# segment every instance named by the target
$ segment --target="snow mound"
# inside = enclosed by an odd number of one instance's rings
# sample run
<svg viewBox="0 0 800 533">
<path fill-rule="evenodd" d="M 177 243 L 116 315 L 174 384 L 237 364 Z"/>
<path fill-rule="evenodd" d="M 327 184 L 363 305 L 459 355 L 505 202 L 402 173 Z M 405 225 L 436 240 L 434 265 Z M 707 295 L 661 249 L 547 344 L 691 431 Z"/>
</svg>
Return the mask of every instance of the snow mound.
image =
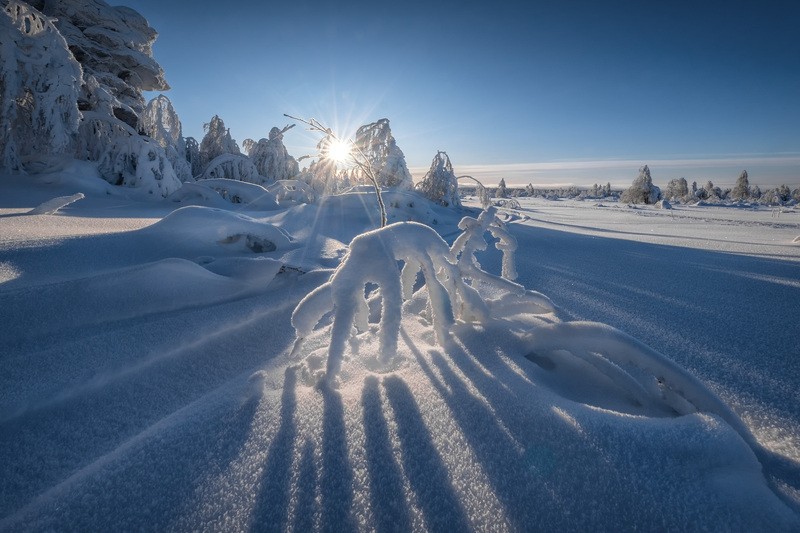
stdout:
<svg viewBox="0 0 800 533">
<path fill-rule="evenodd" d="M 188 206 L 177 209 L 158 222 L 139 231 L 144 235 L 159 239 L 163 242 L 173 244 L 177 247 L 188 247 L 208 250 L 214 256 L 213 250 L 223 250 L 239 252 L 263 253 L 288 249 L 292 244 L 291 240 L 285 232 L 271 224 L 257 220 L 242 214 L 220 209 L 195 206 Z"/>
<path fill-rule="evenodd" d="M 756 444 L 750 433 L 738 417 L 717 397 L 699 381 L 669 359 L 629 336 L 607 325 L 585 322 L 570 322 L 541 326 L 531 333 L 525 357 L 541 369 L 538 380 L 555 386 L 562 395 L 580 402 L 630 414 L 649 416 L 676 416 L 702 412 L 718 416 L 724 420 L 750 444 Z"/>
<path fill-rule="evenodd" d="M 273 194 L 277 202 L 282 206 L 291 206 L 303 204 L 312 204 L 316 199 L 316 194 L 312 188 L 304 182 L 299 180 L 278 180 L 268 186 L 267 190 Z"/>
<path fill-rule="evenodd" d="M 201 203 L 211 207 L 227 206 L 240 204 L 244 207 L 257 210 L 277 210 L 279 206 L 274 195 L 260 185 L 229 179 L 218 178 L 216 179 L 205 179 L 192 183 L 184 183 L 181 188 L 169 197 L 171 201 L 189 204 Z"/>
<path fill-rule="evenodd" d="M 186 259 L 169 258 L 162 260 L 114 270 L 78 279 L 3 292 L 3 300 L 14 313 L 3 313 L 3 319 L 7 333 L 17 331 L 22 337 L 37 337 L 75 328 L 93 326 L 160 313 L 210 304 L 231 299 L 252 292 L 254 284 L 262 288 L 272 280 L 282 264 L 274 260 L 264 259 L 257 262 L 234 258 L 215 260 L 204 267 Z"/>
<path fill-rule="evenodd" d="M 43 203 L 31 210 L 28 214 L 33 215 L 39 215 L 46 214 L 51 215 L 56 213 L 60 209 L 85 197 L 84 193 L 77 193 L 73 195 L 58 197 Z"/>
</svg>

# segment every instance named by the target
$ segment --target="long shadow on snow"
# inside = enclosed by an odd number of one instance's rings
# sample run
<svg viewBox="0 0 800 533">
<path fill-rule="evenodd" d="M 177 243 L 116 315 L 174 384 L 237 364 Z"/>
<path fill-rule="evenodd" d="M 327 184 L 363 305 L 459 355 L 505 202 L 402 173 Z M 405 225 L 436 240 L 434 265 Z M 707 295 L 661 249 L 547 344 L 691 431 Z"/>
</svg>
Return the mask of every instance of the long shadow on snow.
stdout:
<svg viewBox="0 0 800 533">
<path fill-rule="evenodd" d="M 422 509 L 427 529 L 431 531 L 451 532 L 456 531 L 469 531 L 469 522 L 451 484 L 448 473 L 425 425 L 413 394 L 405 383 L 397 376 L 387 376 L 383 381 L 388 401 L 393 411 L 402 450 L 402 459 L 405 473 Z"/>
<path fill-rule="evenodd" d="M 294 418 L 297 406 L 296 395 L 296 374 L 294 369 L 290 367 L 286 369 L 281 401 L 278 431 L 270 444 L 263 470 L 262 482 L 251 521 L 251 526 L 254 531 L 283 531 L 287 529 L 288 514 L 291 488 L 293 453 L 297 430 Z"/>
<path fill-rule="evenodd" d="M 320 479 L 322 531 L 339 532 L 356 530 L 356 524 L 351 513 L 351 509 L 354 497 L 353 488 L 353 470 L 349 460 L 347 445 L 347 437 L 344 416 L 344 407 L 340 393 L 323 385 L 320 389 L 323 399 L 322 471 Z"/>
<path fill-rule="evenodd" d="M 364 414 L 365 449 L 369 479 L 371 505 L 374 511 L 376 522 L 377 532 L 394 531 L 410 531 L 412 526 L 403 489 L 402 473 L 395 459 L 381 400 L 378 378 L 369 375 L 365 380 L 362 396 L 362 403 Z"/>
</svg>

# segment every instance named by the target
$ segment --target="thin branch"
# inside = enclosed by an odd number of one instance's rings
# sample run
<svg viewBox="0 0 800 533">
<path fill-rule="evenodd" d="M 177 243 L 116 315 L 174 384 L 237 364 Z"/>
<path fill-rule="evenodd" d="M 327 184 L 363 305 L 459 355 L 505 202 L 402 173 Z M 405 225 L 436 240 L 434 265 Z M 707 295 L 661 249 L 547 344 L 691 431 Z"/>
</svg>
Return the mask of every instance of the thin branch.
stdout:
<svg viewBox="0 0 800 533">
<path fill-rule="evenodd" d="M 376 194 L 381 217 L 381 222 L 380 227 L 385 227 L 387 223 L 387 218 L 385 206 L 377 179 L 375 175 L 374 171 L 369 163 L 369 159 L 356 143 L 347 141 L 355 150 L 362 160 L 360 160 L 353 154 L 351 149 L 350 157 L 355 165 L 362 170 L 372 184 Z M 325 126 L 313 117 L 308 120 L 287 114 L 283 116 L 302 123 L 308 126 L 311 131 L 317 131 L 338 142 L 342 143 L 346 142 L 342 138 L 335 134 L 330 128 Z"/>
</svg>

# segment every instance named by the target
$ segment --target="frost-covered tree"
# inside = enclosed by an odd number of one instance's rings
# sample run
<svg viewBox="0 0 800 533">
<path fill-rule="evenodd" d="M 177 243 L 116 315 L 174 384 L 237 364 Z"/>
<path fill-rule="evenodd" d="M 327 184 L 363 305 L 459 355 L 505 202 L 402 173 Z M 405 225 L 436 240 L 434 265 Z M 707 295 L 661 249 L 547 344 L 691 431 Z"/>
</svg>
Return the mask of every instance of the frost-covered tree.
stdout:
<svg viewBox="0 0 800 533">
<path fill-rule="evenodd" d="M 248 156 L 252 155 L 251 153 L 257 142 L 250 138 L 246 138 L 242 143 L 242 153 Z"/>
<path fill-rule="evenodd" d="M 683 199 L 689 195 L 688 181 L 682 177 L 681 178 L 673 179 L 669 181 L 663 193 L 664 198 L 673 200 L 678 199 Z"/>
<path fill-rule="evenodd" d="M 199 144 L 194 137 L 185 137 L 186 158 L 191 170 L 191 176 L 196 177 L 202 173 L 203 168 L 202 163 L 202 159 L 200 152 Z"/>
<path fill-rule="evenodd" d="M 238 146 L 231 136 L 229 129 L 225 127 L 223 120 L 218 115 L 214 115 L 209 122 L 204 124 L 204 128 L 205 134 L 200 144 L 199 149 L 201 159 L 201 163 L 204 170 L 212 160 L 224 154 L 241 154 Z"/>
<path fill-rule="evenodd" d="M 776 190 L 776 194 L 781 202 L 788 202 L 792 196 L 790 188 L 785 184 L 781 184 Z"/>
<path fill-rule="evenodd" d="M 198 179 L 228 179 L 252 183 L 261 184 L 262 180 L 255 166 L 249 158 L 242 154 L 234 154 L 226 153 L 218 156 L 210 161 Z"/>
<path fill-rule="evenodd" d="M 368 163 L 380 187 L 388 188 L 407 189 L 413 189 L 413 180 L 407 166 L 403 152 L 397 145 L 391 131 L 388 119 L 384 118 L 375 122 L 361 126 L 356 133 L 353 149 L 360 153 Z M 360 176 L 365 181 L 367 176 Z"/>
<path fill-rule="evenodd" d="M 141 124 L 143 132 L 162 146 L 178 178 L 182 181 L 187 181 L 193 177 L 191 167 L 187 159 L 186 144 L 182 134 L 182 125 L 168 97 L 164 95 L 160 95 L 150 100 L 141 117 Z"/>
<path fill-rule="evenodd" d="M 501 178 L 501 179 L 496 190 L 495 195 L 496 198 L 506 198 L 508 195 L 507 187 L 504 178 Z"/>
<path fill-rule="evenodd" d="M 653 184 L 649 168 L 646 164 L 639 169 L 639 174 L 630 187 L 622 193 L 620 200 L 623 202 L 637 204 L 655 204 L 661 197 L 661 192 L 659 188 Z"/>
<path fill-rule="evenodd" d="M 262 179 L 264 184 L 273 183 L 279 180 L 288 180 L 297 178 L 299 171 L 299 166 L 297 162 L 288 152 L 282 141 L 283 135 L 291 126 L 281 129 L 274 127 L 270 130 L 268 139 L 261 138 L 250 150 L 249 155 Z"/>
<path fill-rule="evenodd" d="M 77 104 L 79 94 L 78 90 L 82 75 L 81 68 L 70 52 L 67 43 L 51 20 L 25 2 L 11 0 L 3 6 L 0 12 L 0 168 L 12 171 L 22 171 L 25 158 L 34 155 L 60 154 L 68 151 L 77 131 L 80 115 Z"/>
<path fill-rule="evenodd" d="M 750 188 L 747 171 L 743 170 L 740 174 L 734 187 L 731 191 L 730 197 L 735 200 L 741 200 L 749 198 L 750 194 Z"/>
<path fill-rule="evenodd" d="M 721 200 L 723 196 L 722 190 L 718 187 L 714 186 L 713 182 L 709 179 L 704 187 L 705 197 L 706 200 L 717 201 Z"/>
<path fill-rule="evenodd" d="M 529 197 L 533 197 L 535 195 L 535 191 L 533 185 L 530 183 L 526 186 L 525 191 L 525 195 Z"/>
<path fill-rule="evenodd" d="M 454 173 L 451 162 L 446 152 L 438 151 L 436 155 L 433 159 L 429 170 L 418 185 L 420 192 L 429 199 L 446 207 L 460 207 L 461 205 L 458 193 L 458 185 L 457 178 Z"/>
</svg>

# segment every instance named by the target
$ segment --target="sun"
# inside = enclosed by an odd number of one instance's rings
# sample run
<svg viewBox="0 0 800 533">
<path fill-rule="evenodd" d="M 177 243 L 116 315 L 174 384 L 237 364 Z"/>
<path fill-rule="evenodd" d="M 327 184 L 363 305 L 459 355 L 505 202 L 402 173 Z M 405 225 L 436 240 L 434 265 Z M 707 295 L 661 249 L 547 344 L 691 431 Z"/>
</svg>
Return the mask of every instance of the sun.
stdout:
<svg viewBox="0 0 800 533">
<path fill-rule="evenodd" d="M 351 144 L 345 141 L 335 139 L 331 141 L 326 150 L 326 157 L 338 164 L 342 164 L 347 161 L 351 154 Z"/>
</svg>

